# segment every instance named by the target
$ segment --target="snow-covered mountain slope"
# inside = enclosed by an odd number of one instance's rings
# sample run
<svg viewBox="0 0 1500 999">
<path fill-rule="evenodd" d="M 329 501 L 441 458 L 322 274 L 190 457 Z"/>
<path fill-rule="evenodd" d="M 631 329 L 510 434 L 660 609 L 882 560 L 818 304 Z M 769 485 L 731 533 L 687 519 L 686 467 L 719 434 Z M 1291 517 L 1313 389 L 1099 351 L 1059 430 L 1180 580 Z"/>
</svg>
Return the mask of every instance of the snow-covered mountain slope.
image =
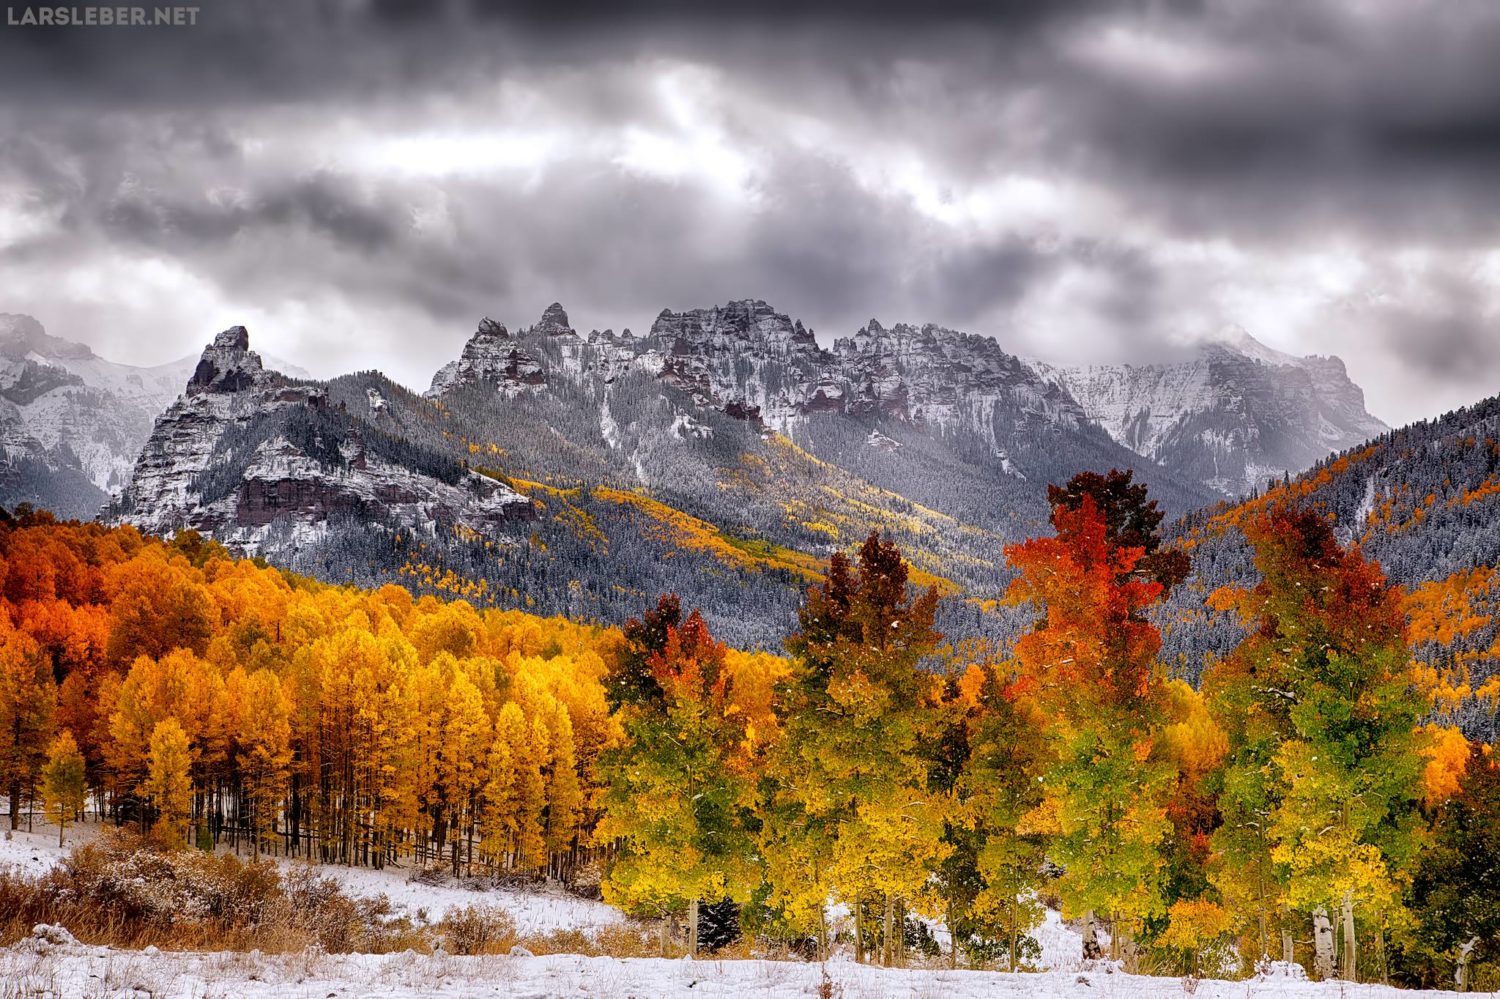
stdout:
<svg viewBox="0 0 1500 999">
<path fill-rule="evenodd" d="M 0 313 L 0 441 L 5 463 L 0 470 L 0 507 L 28 501 L 68 516 L 92 516 L 110 493 L 118 492 L 125 484 L 156 419 L 180 393 L 199 359 L 191 355 L 158 366 L 142 367 L 116 363 L 98 356 L 88 346 L 48 334 L 39 322 L 29 316 Z"/>
<path fill-rule="evenodd" d="M 238 328 L 222 333 L 194 368 L 186 393 L 159 418 L 110 517 L 160 534 L 191 526 L 289 569 L 372 585 L 394 580 L 443 593 L 618 623 L 663 591 L 702 609 L 719 635 L 739 645 L 777 645 L 811 572 L 876 529 L 889 534 L 933 583 L 987 602 L 1003 591 L 1002 545 L 1047 530 L 1046 488 L 1082 470 L 1133 468 L 1168 512 L 1182 514 L 1275 470 L 1309 465 L 1343 439 L 1348 407 L 1308 401 L 1333 396 L 1343 369 L 1218 346 L 1197 365 L 1117 370 L 1089 379 L 1024 363 L 991 338 L 925 325 L 870 323 L 825 348 L 803 324 L 757 299 L 661 313 L 646 334 L 576 331 L 557 302 L 528 327 L 483 320 L 421 397 L 370 370 L 315 383 L 265 369 Z M 965 620 L 944 622 L 953 635 L 976 633 L 981 611 L 954 603 Z M 1364 413 L 1357 388 L 1347 384 L 1355 418 Z"/>
<path fill-rule="evenodd" d="M 160 416 L 140 454 L 127 487 L 106 510 L 106 519 L 165 535 L 187 527 L 201 530 L 247 554 L 259 554 L 268 545 L 283 553 L 325 533 L 332 521 L 388 525 L 391 529 L 428 534 L 462 531 L 489 538 L 509 533 L 530 517 L 531 503 L 506 486 L 413 446 L 396 447 L 381 432 L 367 433 L 342 411 L 330 406 L 325 388 L 265 368 L 242 326 L 222 331 L 201 355 L 182 395 Z M 368 400 L 371 413 L 380 411 L 374 399 Z"/>
<path fill-rule="evenodd" d="M 1223 495 L 1240 496 L 1265 485 L 1268 479 L 1301 472 L 1329 454 L 1363 443 L 1389 429 L 1365 410 L 1362 390 L 1350 380 L 1338 357 L 1296 357 L 1268 348 L 1237 326 L 1220 331 L 1195 360 L 1166 364 L 1067 367 L 1030 362 L 1037 373 L 1066 392 L 1115 440 L 1143 456 L 1201 482 Z"/>
</svg>

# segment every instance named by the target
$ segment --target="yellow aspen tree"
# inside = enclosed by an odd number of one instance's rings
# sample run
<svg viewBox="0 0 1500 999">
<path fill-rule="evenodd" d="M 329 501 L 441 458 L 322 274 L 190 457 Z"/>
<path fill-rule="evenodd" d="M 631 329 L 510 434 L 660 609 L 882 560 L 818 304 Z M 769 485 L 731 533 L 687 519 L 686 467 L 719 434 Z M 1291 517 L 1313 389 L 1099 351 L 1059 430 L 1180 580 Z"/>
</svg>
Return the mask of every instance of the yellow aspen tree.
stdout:
<svg viewBox="0 0 1500 999">
<path fill-rule="evenodd" d="M 569 853 L 577 833 L 581 816 L 582 794 L 577 770 L 573 730 L 568 709 L 560 701 L 555 703 L 550 719 L 551 770 L 548 779 L 547 800 L 546 848 L 553 859 L 554 873 L 563 877 L 566 867 L 564 855 Z"/>
<path fill-rule="evenodd" d="M 42 786 L 44 806 L 49 818 L 59 826 L 59 848 L 64 845 L 66 827 L 83 808 L 86 800 L 87 790 L 84 758 L 71 732 L 64 728 L 52 741 L 48 754 L 48 760 L 42 771 Z"/>
<path fill-rule="evenodd" d="M 259 852 L 274 842 L 277 807 L 286 794 L 292 755 L 289 709 L 280 680 L 269 670 L 262 669 L 248 676 L 244 690 L 244 700 L 240 701 L 237 731 L 241 747 L 240 766 L 244 791 L 249 807 L 250 834 L 255 851 Z"/>
<path fill-rule="evenodd" d="M 192 787 L 190 777 L 191 760 L 187 735 L 176 718 L 167 718 L 157 724 L 149 740 L 148 769 L 145 791 L 158 816 L 152 831 L 160 842 L 171 848 L 186 846 L 186 833 L 192 805 Z"/>
<path fill-rule="evenodd" d="M 32 792 L 47 755 L 47 736 L 51 730 L 56 698 L 56 690 L 49 661 L 32 638 L 10 627 L 8 616 L 0 614 L 0 687 L 0 787 L 9 797 L 10 829 L 18 829 L 22 797 Z"/>
<path fill-rule="evenodd" d="M 479 796 L 484 783 L 491 728 L 478 688 L 461 669 L 456 669 L 448 693 L 439 760 L 439 777 L 448 799 L 446 811 L 451 832 L 451 860 L 455 877 L 460 875 L 462 866 L 472 863 L 472 850 Z"/>
<path fill-rule="evenodd" d="M 517 830 L 516 851 L 519 868 L 536 872 L 545 865 L 546 857 L 543 817 L 546 804 L 546 785 L 543 773 L 550 760 L 549 734 L 543 720 L 538 718 L 512 732 L 519 740 L 511 744 L 511 754 L 516 773 Z"/>
<path fill-rule="evenodd" d="M 513 861 L 518 829 L 517 771 L 512 756 L 512 746 L 517 740 L 512 734 L 515 729 L 524 726 L 524 719 L 515 703 L 506 703 L 501 709 L 496 724 L 487 766 L 488 779 L 485 786 L 481 826 L 481 850 L 488 863 L 499 869 L 508 868 Z"/>
</svg>

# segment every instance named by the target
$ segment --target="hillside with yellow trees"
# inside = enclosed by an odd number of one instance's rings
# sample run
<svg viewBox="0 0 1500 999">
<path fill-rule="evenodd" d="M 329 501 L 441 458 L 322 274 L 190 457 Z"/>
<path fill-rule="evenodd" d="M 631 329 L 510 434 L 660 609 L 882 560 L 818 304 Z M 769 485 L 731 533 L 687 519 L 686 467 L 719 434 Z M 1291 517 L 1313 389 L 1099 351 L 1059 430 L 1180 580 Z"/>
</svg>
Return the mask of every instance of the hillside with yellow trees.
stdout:
<svg viewBox="0 0 1500 999">
<path fill-rule="evenodd" d="M 1236 616 L 1208 601 L 1219 587 L 1252 585 L 1257 573 L 1243 527 L 1265 511 L 1290 503 L 1322 512 L 1332 520 L 1341 543 L 1354 544 L 1400 586 L 1409 626 L 1408 639 L 1425 675 L 1438 692 L 1441 716 L 1487 742 L 1496 739 L 1495 711 L 1500 702 L 1500 598 L 1495 572 L 1500 562 L 1500 399 L 1493 399 L 1382 435 L 1364 446 L 1330 458 L 1305 474 L 1278 483 L 1241 503 L 1220 505 L 1185 517 L 1172 528 L 1172 544 L 1192 558 L 1193 575 L 1156 616 L 1166 639 L 1165 657 L 1173 670 L 1195 681 L 1212 658 L 1225 656 L 1244 635 Z"/>
</svg>

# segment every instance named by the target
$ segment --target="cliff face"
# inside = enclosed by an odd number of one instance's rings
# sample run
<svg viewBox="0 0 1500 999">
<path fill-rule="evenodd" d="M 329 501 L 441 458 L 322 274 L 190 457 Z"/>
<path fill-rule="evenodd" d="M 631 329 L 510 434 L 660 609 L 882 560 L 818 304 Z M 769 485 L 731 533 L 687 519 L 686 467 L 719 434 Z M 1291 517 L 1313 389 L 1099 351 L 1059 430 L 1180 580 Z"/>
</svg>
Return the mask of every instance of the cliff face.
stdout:
<svg viewBox="0 0 1500 999">
<path fill-rule="evenodd" d="M 1085 413 L 1121 444 L 1226 496 L 1243 495 L 1271 479 L 1301 472 L 1333 452 L 1358 445 L 1389 429 L 1365 410 L 1362 390 L 1349 379 L 1342 361 L 1336 357 L 1294 357 L 1267 348 L 1241 330 L 1229 330 L 1204 349 L 1199 359 L 1173 364 L 1100 366 L 1071 368 L 1032 363 L 1035 370 L 1077 400 Z"/>
<path fill-rule="evenodd" d="M 35 319 L 21 315 L 0 316 L 0 507 L 29 501 L 65 516 L 87 517 L 95 513 L 110 491 L 121 489 L 157 415 L 180 391 L 190 369 L 183 361 L 150 369 L 114 364 L 96 356 L 89 347 L 49 335 Z"/>
<path fill-rule="evenodd" d="M 708 308 L 661 312 L 645 336 L 595 332 L 585 337 L 572 328 L 561 304 L 550 305 L 539 322 L 516 337 L 487 319 L 465 346 L 460 358 L 437 373 L 429 396 L 486 382 L 508 395 L 545 385 L 549 377 L 611 382 L 636 370 L 686 394 L 695 406 L 706 407 L 791 435 L 818 413 L 894 419 L 935 434 L 968 433 L 983 439 L 993 455 L 1010 455 L 1039 429 L 1083 437 L 1100 431 L 1134 454 L 1218 495 L 1242 495 L 1273 477 L 1300 472 L 1331 452 L 1356 445 L 1388 429 L 1364 409 L 1363 394 L 1336 357 L 1294 357 L 1269 349 L 1239 329 L 1224 331 L 1193 360 L 1181 363 L 1070 368 L 1020 360 L 991 339 L 931 325 L 883 327 L 876 319 L 825 349 L 801 323 L 755 299 Z"/>
<path fill-rule="evenodd" d="M 530 502 L 504 485 L 451 464 L 446 479 L 368 451 L 364 429 L 342 409 L 330 405 L 325 388 L 265 369 L 243 326 L 221 332 L 203 352 L 182 394 L 159 418 L 136 463 L 128 488 L 105 510 L 106 519 L 135 525 L 150 533 L 168 534 L 184 528 L 200 529 L 243 553 L 261 553 L 274 532 L 302 542 L 317 537 L 337 518 L 428 533 L 460 527 L 478 533 L 505 534 L 530 516 Z M 377 420 L 384 404 L 377 394 L 369 399 L 369 411 Z"/>
</svg>

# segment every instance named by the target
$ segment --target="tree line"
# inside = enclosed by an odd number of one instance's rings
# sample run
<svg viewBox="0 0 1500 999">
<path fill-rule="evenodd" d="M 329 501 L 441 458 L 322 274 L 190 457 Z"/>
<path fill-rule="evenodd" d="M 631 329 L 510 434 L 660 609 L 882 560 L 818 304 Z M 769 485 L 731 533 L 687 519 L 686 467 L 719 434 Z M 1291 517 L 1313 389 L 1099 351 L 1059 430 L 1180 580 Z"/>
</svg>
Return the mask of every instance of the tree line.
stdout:
<svg viewBox="0 0 1500 999">
<path fill-rule="evenodd" d="M 1232 971 L 1233 959 L 1299 961 L 1323 977 L 1486 983 L 1498 973 L 1500 765 L 1456 730 L 1427 725 L 1430 704 L 1413 671 L 1398 592 L 1313 509 L 1269 506 L 1245 524 L 1261 581 L 1210 598 L 1246 621 L 1247 638 L 1206 667 L 1201 691 L 1166 676 L 1152 610 L 1188 576 L 1187 555 L 1160 542 L 1161 512 L 1127 473 L 1085 474 L 1049 491 L 1054 533 L 1005 548 L 1016 578 L 1008 596 L 1034 623 L 1012 646 L 941 638 L 936 591 L 916 592 L 897 546 L 872 534 L 852 557 L 836 553 L 800 608 L 785 657 L 738 651 L 715 640 L 702 616 L 669 595 L 620 630 L 378 589 L 330 586 L 239 559 L 188 531 L 169 542 L 33 513 L 0 524 L 0 779 L 13 828 L 42 805 L 64 831 L 87 807 L 175 848 L 229 846 L 347 864 L 443 866 L 454 874 L 599 879 L 606 898 L 631 912 L 686 922 L 689 947 L 730 928 L 824 954 L 846 941 L 859 959 L 899 963 L 910 947 L 932 948 L 929 920 L 948 927 L 947 961 L 1020 968 L 1033 961 L 1044 899 L 1084 926 L 1084 954 L 1202 973 Z"/>
</svg>

